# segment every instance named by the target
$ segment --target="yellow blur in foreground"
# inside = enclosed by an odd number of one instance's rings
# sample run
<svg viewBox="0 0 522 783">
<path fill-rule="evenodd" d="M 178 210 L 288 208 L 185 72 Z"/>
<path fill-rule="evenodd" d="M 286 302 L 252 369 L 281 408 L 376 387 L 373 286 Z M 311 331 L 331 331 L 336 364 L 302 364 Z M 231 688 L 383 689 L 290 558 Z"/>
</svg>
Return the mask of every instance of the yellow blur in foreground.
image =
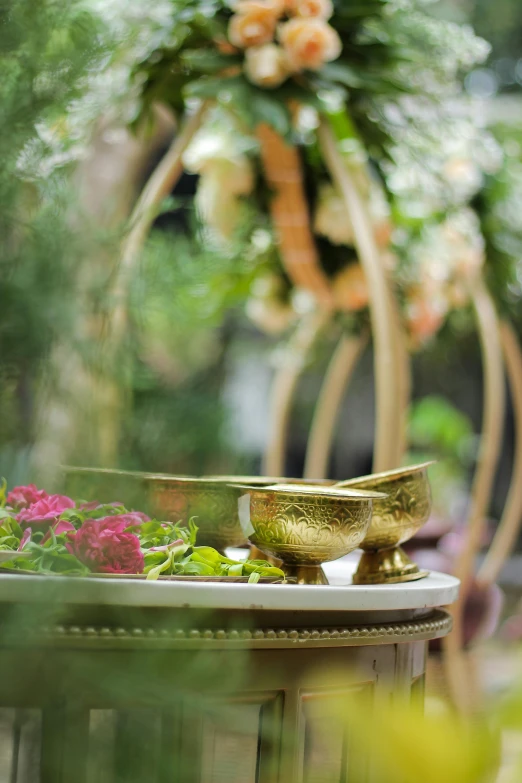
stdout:
<svg viewBox="0 0 522 783">
<path fill-rule="evenodd" d="M 343 733 L 349 740 L 353 783 L 365 780 L 371 768 L 371 779 L 384 783 L 492 783 L 497 780 L 501 762 L 501 729 L 522 729 L 522 691 L 485 715 L 466 719 L 458 715 L 443 700 L 427 699 L 424 712 L 415 701 L 394 698 L 376 700 L 371 690 L 352 691 L 348 689 L 330 701 L 320 718 L 325 730 L 320 742 L 327 751 L 332 722 L 341 724 Z M 502 778 L 502 783 L 519 783 L 522 779 L 522 766 L 519 762 L 514 777 Z M 329 672 L 321 678 L 326 689 L 336 681 Z M 357 763 L 353 765 L 354 755 Z"/>
</svg>

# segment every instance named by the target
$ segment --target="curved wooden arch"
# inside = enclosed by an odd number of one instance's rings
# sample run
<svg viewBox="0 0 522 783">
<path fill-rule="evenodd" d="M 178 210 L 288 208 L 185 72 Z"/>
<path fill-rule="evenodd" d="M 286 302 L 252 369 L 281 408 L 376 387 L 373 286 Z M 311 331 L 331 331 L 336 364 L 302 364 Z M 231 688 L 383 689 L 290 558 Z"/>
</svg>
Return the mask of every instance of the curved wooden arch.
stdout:
<svg viewBox="0 0 522 783">
<path fill-rule="evenodd" d="M 380 472 L 397 467 L 400 461 L 400 450 L 404 440 L 400 431 L 403 421 L 402 415 L 398 415 L 403 403 L 402 371 L 397 344 L 396 318 L 393 312 L 393 299 L 376 244 L 367 205 L 358 188 L 354 177 L 340 154 L 334 134 L 327 120 L 322 117 L 319 130 L 319 140 L 324 160 L 332 179 L 336 183 L 345 205 L 348 218 L 353 228 L 354 242 L 358 256 L 367 278 L 370 295 L 370 314 L 374 348 L 374 363 L 376 394 L 376 430 L 373 465 L 374 472 Z"/>
<path fill-rule="evenodd" d="M 309 353 L 323 329 L 330 319 L 329 311 L 320 310 L 308 314 L 301 319 L 288 344 L 285 354 L 290 358 L 276 372 L 273 382 L 269 410 L 269 436 L 263 463 L 263 474 L 271 476 L 280 476 L 285 474 L 285 458 L 291 409 L 298 383 L 306 364 Z"/>
<path fill-rule="evenodd" d="M 515 437 L 514 458 L 510 485 L 503 513 L 492 543 L 479 570 L 477 578 L 479 585 L 486 587 L 495 582 L 506 560 L 509 556 L 515 545 L 522 521 L 522 352 L 514 329 L 506 320 L 500 324 L 500 334 L 508 380 L 514 412 L 515 428 Z"/>
<path fill-rule="evenodd" d="M 476 316 L 477 326 L 481 347 L 484 380 L 483 421 L 477 468 L 474 477 L 465 543 L 457 563 L 455 574 L 461 581 L 461 588 L 458 600 L 452 607 L 454 630 L 443 640 L 444 666 L 452 697 L 458 709 L 464 713 L 470 713 L 474 708 L 477 694 L 470 681 L 467 662 L 463 648 L 463 612 L 485 526 L 485 519 L 491 497 L 502 437 L 504 409 L 504 375 L 499 324 L 493 300 L 481 278 L 472 290 L 472 301 Z"/>
<path fill-rule="evenodd" d="M 156 217 L 156 210 L 163 200 L 170 194 L 177 183 L 183 171 L 182 156 L 201 124 L 208 107 L 208 102 L 202 102 L 193 114 L 187 117 L 179 133 L 175 138 L 170 147 L 150 176 L 136 204 L 129 221 L 130 229 L 123 242 L 120 257 L 111 291 L 111 298 L 114 304 L 108 315 L 104 335 L 110 349 L 119 344 L 125 332 L 127 321 L 127 309 L 128 291 L 132 275 L 138 262 L 141 250 Z"/>
<path fill-rule="evenodd" d="M 322 479 L 327 477 L 328 465 L 336 424 L 344 394 L 354 370 L 368 343 L 369 336 L 366 332 L 356 336 L 350 336 L 344 335 L 339 341 L 330 361 L 315 408 L 307 447 L 304 472 L 304 478 Z"/>
</svg>

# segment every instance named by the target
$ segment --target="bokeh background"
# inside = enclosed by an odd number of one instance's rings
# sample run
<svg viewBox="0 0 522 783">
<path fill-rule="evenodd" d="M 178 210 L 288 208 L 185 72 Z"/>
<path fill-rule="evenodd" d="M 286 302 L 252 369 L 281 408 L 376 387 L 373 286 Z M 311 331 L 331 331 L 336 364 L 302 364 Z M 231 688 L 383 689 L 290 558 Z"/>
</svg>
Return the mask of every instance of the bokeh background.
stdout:
<svg viewBox="0 0 522 783">
<path fill-rule="evenodd" d="M 50 162 L 47 182 L 16 184 L 11 174 L 44 109 L 57 113 L 83 90 L 74 81 L 74 69 L 88 68 L 97 46 L 111 47 L 110 38 L 101 40 L 91 21 L 69 30 L 66 21 L 40 11 L 39 25 L 29 25 L 32 3 L 15 2 L 17 22 L 3 32 L 6 52 L 22 47 L 22 29 L 27 25 L 21 60 L 33 72 L 45 68 L 49 52 L 40 48 L 48 28 L 54 26 L 63 46 L 73 45 L 77 59 L 63 84 L 44 84 L 36 94 L 26 72 L 13 68 L 2 87 L 6 109 L 2 123 L 2 149 L 8 162 L 1 177 L 5 249 L 0 264 L 0 472 L 12 485 L 38 475 L 53 481 L 53 466 L 62 463 L 193 474 L 259 472 L 267 437 L 269 389 L 275 366 L 281 361 L 285 335 L 267 336 L 247 315 L 254 269 L 238 234 L 235 245 L 223 254 L 193 241 L 198 232 L 194 204 L 198 175 L 185 173 L 157 220 L 139 272 L 131 284 L 130 322 L 117 356 L 101 349 L 105 307 L 110 306 L 112 261 L 117 253 L 126 214 L 177 130 L 169 117 L 160 116 L 155 135 L 146 139 L 124 132 L 117 102 L 111 116 L 100 116 L 92 139 L 87 146 L 77 128 L 67 128 L 68 142 Z M 451 474 L 451 489 L 440 495 L 440 508 L 459 521 L 465 507 L 481 421 L 481 369 L 477 337 L 464 319 L 454 318 L 415 354 L 413 364 L 415 402 L 411 413 L 411 446 L 415 453 L 442 458 L 441 480 Z M 491 132 L 506 145 L 514 172 L 522 157 L 522 9 L 517 1 L 441 2 L 428 6 L 429 13 L 471 25 L 492 44 L 489 60 L 466 76 L 465 88 Z M 367 472 L 371 464 L 374 407 L 371 350 L 366 351 L 344 401 L 329 473 L 339 479 Z M 334 333 L 318 347 L 300 385 L 292 419 L 286 474 L 301 475 L 313 405 L 336 337 Z M 490 514 L 497 519 L 504 504 L 512 457 L 512 408 L 508 405 L 504 445 Z M 24 162 L 38 170 L 40 150 L 32 140 Z M 22 229 L 11 231 L 14 208 Z M 128 47 L 142 46 L 138 32 Z M 522 316 L 515 310 L 512 314 L 520 331 Z M 41 130 L 39 144 L 53 145 Z M 112 15 L 117 18 L 120 6 L 113 2 Z M 509 249 L 520 259 L 521 246 Z"/>
</svg>

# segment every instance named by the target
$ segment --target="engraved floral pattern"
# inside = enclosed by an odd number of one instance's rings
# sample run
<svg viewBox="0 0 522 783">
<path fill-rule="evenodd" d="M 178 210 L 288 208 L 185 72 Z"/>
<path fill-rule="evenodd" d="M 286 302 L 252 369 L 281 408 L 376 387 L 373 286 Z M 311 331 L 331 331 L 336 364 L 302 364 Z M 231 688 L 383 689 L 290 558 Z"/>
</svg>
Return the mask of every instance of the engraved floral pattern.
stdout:
<svg viewBox="0 0 522 783">
<path fill-rule="evenodd" d="M 348 501 L 325 497 L 304 498 L 297 495 L 252 491 L 250 505 L 251 521 L 255 531 L 250 540 L 264 551 L 280 558 L 290 564 L 318 564 L 339 558 L 359 546 L 365 535 L 371 519 L 371 501 Z"/>
<path fill-rule="evenodd" d="M 375 500 L 370 528 L 362 546 L 363 549 L 383 549 L 396 546 L 410 539 L 427 522 L 431 509 L 431 491 L 425 468 L 412 474 L 395 476 L 389 479 L 379 478 L 362 482 L 354 482 L 349 485 L 355 488 L 363 488 L 381 491 L 389 496 L 385 500 Z"/>
<path fill-rule="evenodd" d="M 198 544 L 222 550 L 227 547 L 240 545 L 245 539 L 238 517 L 237 502 L 239 491 L 225 485 L 203 487 L 181 482 L 168 482 L 153 486 L 153 503 L 172 522 L 183 521 L 186 525 L 191 517 L 195 517 L 195 522 L 198 527 Z"/>
</svg>

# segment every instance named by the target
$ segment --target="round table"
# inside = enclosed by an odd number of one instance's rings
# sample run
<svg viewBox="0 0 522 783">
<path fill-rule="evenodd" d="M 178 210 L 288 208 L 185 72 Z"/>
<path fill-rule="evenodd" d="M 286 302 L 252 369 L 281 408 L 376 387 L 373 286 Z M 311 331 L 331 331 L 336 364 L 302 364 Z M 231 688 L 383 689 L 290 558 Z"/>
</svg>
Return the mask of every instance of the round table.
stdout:
<svg viewBox="0 0 522 783">
<path fill-rule="evenodd" d="M 417 582 L 385 586 L 352 586 L 353 561 L 339 561 L 326 567 L 331 584 L 326 586 L 176 582 L 147 582 L 129 579 L 76 578 L 0 575 L 0 779 L 26 783 L 113 783 L 174 783 L 298 783 L 339 783 L 348 779 L 355 754 L 349 752 L 350 738 L 332 716 L 352 692 L 367 692 L 377 705 L 382 698 L 423 699 L 427 642 L 450 632 L 451 618 L 443 608 L 456 599 L 459 580 L 436 572 Z"/>
</svg>

